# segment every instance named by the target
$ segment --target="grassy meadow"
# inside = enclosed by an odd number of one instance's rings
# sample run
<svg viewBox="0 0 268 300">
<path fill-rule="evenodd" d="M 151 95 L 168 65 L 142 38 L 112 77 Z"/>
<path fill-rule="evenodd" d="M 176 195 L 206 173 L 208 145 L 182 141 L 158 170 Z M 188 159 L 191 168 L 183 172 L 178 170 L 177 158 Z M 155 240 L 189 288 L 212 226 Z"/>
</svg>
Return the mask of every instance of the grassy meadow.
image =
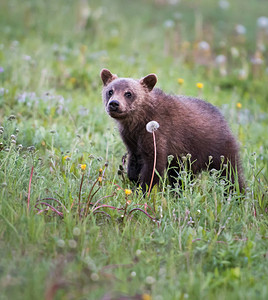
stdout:
<svg viewBox="0 0 268 300">
<path fill-rule="evenodd" d="M 0 7 L 0 300 L 15 299 L 141 299 L 145 300 L 188 299 L 268 299 L 268 199 L 267 195 L 268 177 L 268 7 L 266 0 L 202 0 L 172 0 L 112 0 L 73 1 L 69 0 L 1 0 Z M 221 109 L 239 142 L 247 187 L 245 195 L 227 192 L 232 185 L 221 179 L 219 171 L 204 172 L 192 180 L 189 172 L 181 172 L 180 179 L 183 184 L 172 189 L 164 176 L 159 187 L 153 189 L 149 196 L 143 197 L 140 191 L 133 192 L 133 185 L 127 180 L 124 154 L 126 150 L 119 136 L 115 123 L 105 112 L 101 98 L 102 85 L 99 74 L 103 67 L 122 77 L 140 78 L 150 73 L 157 73 L 158 79 L 157 86 L 169 93 L 185 94 L 205 99 Z"/>
</svg>

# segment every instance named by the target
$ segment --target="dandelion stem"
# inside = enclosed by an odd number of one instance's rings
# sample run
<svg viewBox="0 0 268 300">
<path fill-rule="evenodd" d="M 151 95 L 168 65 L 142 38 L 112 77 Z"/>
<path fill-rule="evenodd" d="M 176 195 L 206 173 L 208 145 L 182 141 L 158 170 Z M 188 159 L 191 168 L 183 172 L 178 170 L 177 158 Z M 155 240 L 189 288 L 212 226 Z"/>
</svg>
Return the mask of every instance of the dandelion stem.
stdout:
<svg viewBox="0 0 268 300">
<path fill-rule="evenodd" d="M 27 210 L 29 212 L 30 199 L 31 187 L 31 183 L 33 175 L 34 166 L 32 166 L 30 177 L 29 182 L 28 195 Z"/>
<path fill-rule="evenodd" d="M 80 218 L 81 206 L 81 193 L 84 177 L 84 172 L 82 175 L 80 186 L 79 192 L 78 205 L 78 214 Z"/>
<path fill-rule="evenodd" d="M 49 204 L 45 202 L 39 202 L 38 205 L 42 205 L 46 206 L 56 213 L 57 214 L 62 217 L 64 216 L 62 212 L 58 211 L 56 208 Z M 39 210 L 38 214 L 42 213 L 42 212 L 46 210 Z"/>
<path fill-rule="evenodd" d="M 92 208 L 92 211 L 94 211 L 98 203 L 104 199 L 115 196 L 116 195 L 115 191 L 112 195 L 108 195 L 101 198 L 97 200 L 94 204 Z"/>
<path fill-rule="evenodd" d="M 98 182 L 98 178 L 94 183 L 91 188 L 88 196 L 86 208 L 85 213 L 85 218 L 87 216 L 89 208 L 91 197 L 90 197 L 94 187 L 97 183 Z"/>
<path fill-rule="evenodd" d="M 156 145 L 155 134 L 153 130 L 152 135 L 153 135 L 154 149 L 154 161 L 152 175 L 150 184 L 147 196 L 149 197 L 151 190 L 154 176 L 155 172 L 156 162 Z"/>
</svg>

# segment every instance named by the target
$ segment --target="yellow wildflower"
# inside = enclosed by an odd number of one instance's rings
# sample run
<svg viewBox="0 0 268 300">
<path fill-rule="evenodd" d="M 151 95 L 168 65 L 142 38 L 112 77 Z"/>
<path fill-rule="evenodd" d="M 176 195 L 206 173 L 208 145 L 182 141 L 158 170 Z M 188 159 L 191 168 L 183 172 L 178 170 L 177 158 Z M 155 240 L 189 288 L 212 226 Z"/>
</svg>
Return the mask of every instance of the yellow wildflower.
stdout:
<svg viewBox="0 0 268 300">
<path fill-rule="evenodd" d="M 102 173 L 103 171 L 103 169 L 101 167 L 99 170 L 99 173 Z"/>
<path fill-rule="evenodd" d="M 199 89 L 203 89 L 204 86 L 203 83 L 198 82 L 196 85 L 197 88 Z"/>
<path fill-rule="evenodd" d="M 71 83 L 74 84 L 76 83 L 77 79 L 75 77 L 71 77 L 70 80 Z"/>
<path fill-rule="evenodd" d="M 147 294 L 143 294 L 142 296 L 142 300 L 151 300 L 152 299 L 151 295 Z"/>
<path fill-rule="evenodd" d="M 182 78 L 178 78 L 177 80 L 178 84 L 182 85 L 184 83 L 184 79 Z"/>
<path fill-rule="evenodd" d="M 242 108 L 242 105 L 239 101 L 236 105 L 237 108 L 240 109 Z"/>
<path fill-rule="evenodd" d="M 133 193 L 132 192 L 130 189 L 125 189 L 125 193 L 127 197 L 129 195 Z"/>
<path fill-rule="evenodd" d="M 66 155 L 65 157 L 64 155 L 64 160 L 70 160 L 70 156 Z"/>
<path fill-rule="evenodd" d="M 81 164 L 81 166 L 80 166 L 82 171 L 84 171 L 86 168 L 86 164 Z"/>
<path fill-rule="evenodd" d="M 98 177 L 98 182 L 102 183 L 100 182 L 102 182 L 102 177 Z"/>
<path fill-rule="evenodd" d="M 80 47 L 80 51 L 84 54 L 86 51 L 87 50 L 87 46 L 85 45 L 81 45 Z"/>
</svg>

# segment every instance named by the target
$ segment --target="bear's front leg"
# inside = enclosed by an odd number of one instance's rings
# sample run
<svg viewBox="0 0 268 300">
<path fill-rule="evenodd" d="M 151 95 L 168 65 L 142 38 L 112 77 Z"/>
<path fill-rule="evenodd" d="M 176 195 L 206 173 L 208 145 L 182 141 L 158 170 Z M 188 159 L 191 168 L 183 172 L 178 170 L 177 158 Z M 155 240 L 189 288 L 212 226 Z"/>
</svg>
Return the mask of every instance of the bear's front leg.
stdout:
<svg viewBox="0 0 268 300">
<path fill-rule="evenodd" d="M 140 178 L 140 174 L 142 167 L 141 160 L 140 156 L 136 155 L 131 152 L 129 152 L 128 164 L 127 173 L 129 180 L 134 182 L 138 183 Z"/>
</svg>

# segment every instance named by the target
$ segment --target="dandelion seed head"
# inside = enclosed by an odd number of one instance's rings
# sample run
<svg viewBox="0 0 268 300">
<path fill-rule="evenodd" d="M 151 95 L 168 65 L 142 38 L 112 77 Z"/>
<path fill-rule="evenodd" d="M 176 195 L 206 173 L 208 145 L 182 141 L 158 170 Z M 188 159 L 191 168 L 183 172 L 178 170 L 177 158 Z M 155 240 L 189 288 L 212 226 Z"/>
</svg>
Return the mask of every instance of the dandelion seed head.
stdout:
<svg viewBox="0 0 268 300">
<path fill-rule="evenodd" d="M 226 0 L 220 0 L 219 3 L 219 7 L 224 10 L 225 10 L 229 9 L 230 3 Z"/>
<path fill-rule="evenodd" d="M 164 27 L 166 28 L 170 28 L 174 27 L 175 24 L 174 21 L 169 19 L 170 20 L 166 20 L 164 23 Z"/>
<path fill-rule="evenodd" d="M 65 245 L 65 241 L 61 239 L 60 238 L 57 242 L 57 246 L 61 248 L 63 248 Z"/>
<path fill-rule="evenodd" d="M 268 28 L 268 17 L 262 16 L 258 18 L 257 21 L 257 25 L 258 27 L 263 29 Z"/>
<path fill-rule="evenodd" d="M 209 46 L 208 42 L 204 41 L 202 41 L 198 43 L 198 48 L 201 50 L 206 51 L 210 50 L 210 44 Z"/>
<path fill-rule="evenodd" d="M 69 247 L 73 249 L 77 247 L 77 242 L 74 240 L 69 240 L 68 243 Z"/>
<path fill-rule="evenodd" d="M 218 55 L 215 59 L 216 64 L 221 65 L 226 63 L 226 56 L 221 54 L 222 55 Z"/>
<path fill-rule="evenodd" d="M 74 237 L 75 236 L 79 236 L 81 233 L 81 232 L 80 228 L 76 227 L 74 227 L 73 232 Z"/>
<path fill-rule="evenodd" d="M 155 121 L 151 121 L 147 123 L 146 126 L 146 130 L 151 133 L 152 133 L 158 129 L 160 125 L 159 124 L 159 123 Z"/>
<path fill-rule="evenodd" d="M 244 69 L 240 69 L 238 72 L 238 78 L 241 79 L 246 79 L 248 74 L 247 75 L 247 71 Z"/>
<path fill-rule="evenodd" d="M 146 280 L 146 283 L 150 285 L 154 284 L 156 280 L 155 279 L 155 278 L 151 276 L 147 276 L 145 282 Z"/>
<path fill-rule="evenodd" d="M 134 271 L 132 271 L 130 275 L 132 276 L 130 277 L 136 277 L 136 272 Z"/>
<path fill-rule="evenodd" d="M 239 50 L 237 48 L 233 47 L 231 47 L 230 52 L 231 50 L 231 55 L 235 58 L 239 57 Z"/>
<path fill-rule="evenodd" d="M 235 28 L 236 33 L 239 35 L 245 35 L 246 34 L 246 30 L 245 26 L 241 24 L 237 24 Z"/>
<path fill-rule="evenodd" d="M 92 281 L 98 281 L 99 279 L 99 275 L 96 273 L 92 273 L 90 278 L 91 278 Z"/>
</svg>

